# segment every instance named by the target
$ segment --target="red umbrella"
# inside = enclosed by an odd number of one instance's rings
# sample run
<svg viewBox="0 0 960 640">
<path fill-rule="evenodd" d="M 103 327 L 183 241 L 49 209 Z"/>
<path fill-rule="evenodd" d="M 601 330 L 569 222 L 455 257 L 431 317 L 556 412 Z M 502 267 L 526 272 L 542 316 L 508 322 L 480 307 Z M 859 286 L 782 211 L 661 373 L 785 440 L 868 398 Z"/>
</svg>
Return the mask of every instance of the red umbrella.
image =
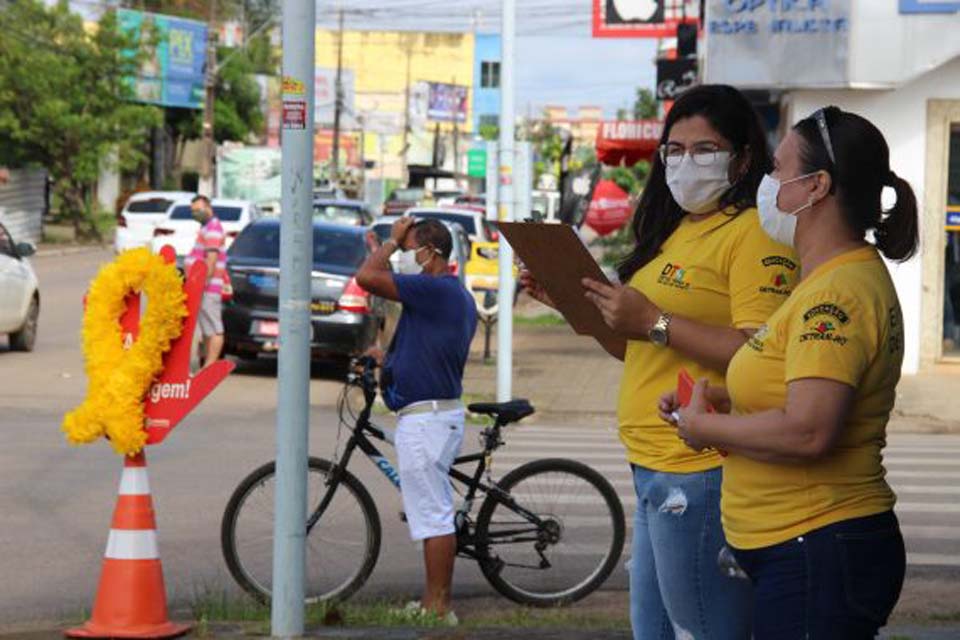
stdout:
<svg viewBox="0 0 960 640">
<path fill-rule="evenodd" d="M 586 214 L 585 224 L 602 236 L 608 235 L 621 228 L 630 218 L 633 212 L 630 204 L 629 195 L 612 180 L 601 180 L 597 185 L 594 191 L 593 198 Z"/>
</svg>

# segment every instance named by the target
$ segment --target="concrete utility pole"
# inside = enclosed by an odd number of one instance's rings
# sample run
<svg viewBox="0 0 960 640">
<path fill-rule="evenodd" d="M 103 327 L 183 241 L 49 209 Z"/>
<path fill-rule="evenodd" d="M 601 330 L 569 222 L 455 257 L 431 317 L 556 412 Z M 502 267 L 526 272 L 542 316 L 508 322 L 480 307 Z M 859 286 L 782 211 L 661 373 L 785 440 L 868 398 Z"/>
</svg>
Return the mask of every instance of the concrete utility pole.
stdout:
<svg viewBox="0 0 960 640">
<path fill-rule="evenodd" d="M 460 175 L 459 140 L 459 123 L 458 119 L 460 114 L 458 102 L 452 105 L 452 121 L 453 131 L 452 142 L 454 174 L 454 180 L 459 183 Z M 454 87 L 454 95 L 458 95 L 456 89 L 456 77 L 454 76 L 450 82 Z"/>
<path fill-rule="evenodd" d="M 280 255 L 281 278 L 279 283 L 280 337 L 278 376 L 277 449 L 272 602 L 272 637 L 288 639 L 302 636 L 304 628 L 306 490 L 308 445 L 311 320 L 310 310 L 313 245 L 312 210 L 314 121 L 315 0 L 284 0 L 282 7 L 282 73 L 283 77 L 282 136 L 282 205 Z"/>
<path fill-rule="evenodd" d="M 338 11 L 338 39 L 337 64 L 335 86 L 335 98 L 333 132 L 332 151 L 332 162 L 331 179 L 335 184 L 339 184 L 339 164 L 340 144 L 341 116 L 343 105 L 342 64 L 344 33 L 344 12 L 341 7 Z"/>
<path fill-rule="evenodd" d="M 213 197 L 213 163 L 215 151 L 214 128 L 214 98 L 217 67 L 216 56 L 216 48 L 217 36 L 215 24 L 216 16 L 217 0 L 210 0 L 208 16 L 208 34 L 205 73 L 204 75 L 205 97 L 202 130 L 202 156 L 199 191 L 208 196 Z"/>
<path fill-rule="evenodd" d="M 499 220 L 513 222 L 515 202 L 514 194 L 515 110 L 514 60 L 516 0 L 502 0 L 501 69 L 501 96 L 499 153 L 500 157 L 499 176 Z M 499 246 L 499 272 L 497 354 L 497 401 L 502 402 L 512 399 L 512 320 L 514 291 L 513 262 L 513 250 L 501 235 Z"/>
<path fill-rule="evenodd" d="M 409 186 L 408 160 L 409 146 L 409 137 L 411 130 L 411 116 L 410 111 L 411 89 L 411 60 L 413 49 L 412 41 L 407 43 L 406 52 L 406 62 L 404 103 L 404 118 L 402 138 L 402 176 L 403 186 Z"/>
</svg>

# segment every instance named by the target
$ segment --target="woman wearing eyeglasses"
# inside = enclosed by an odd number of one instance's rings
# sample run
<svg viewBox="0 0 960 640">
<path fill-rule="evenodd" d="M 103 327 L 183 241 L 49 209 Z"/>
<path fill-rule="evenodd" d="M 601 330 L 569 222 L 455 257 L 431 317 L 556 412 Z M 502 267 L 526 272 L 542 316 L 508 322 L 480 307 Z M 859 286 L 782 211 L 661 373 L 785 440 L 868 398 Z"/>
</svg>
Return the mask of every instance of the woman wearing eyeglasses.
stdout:
<svg viewBox="0 0 960 640">
<path fill-rule="evenodd" d="M 880 131 L 862 117 L 831 106 L 798 123 L 777 149 L 773 174 L 765 178 L 757 193 L 761 222 L 773 239 L 795 246 L 804 276 L 789 299 L 733 358 L 727 373 L 727 392 L 699 381 L 690 407 L 678 411 L 678 432 L 696 450 L 710 445 L 730 452 L 725 461 L 722 505 L 724 529 L 737 560 L 754 584 L 754 635 L 759 640 L 854 640 L 874 638 L 898 600 L 905 569 L 904 544 L 893 509 L 895 497 L 885 480 L 881 453 L 903 358 L 902 316 L 896 292 L 881 255 L 900 262 L 913 256 L 918 244 L 917 204 L 911 187 L 889 169 L 889 149 Z M 896 205 L 882 212 L 881 193 L 885 186 L 895 190 Z M 734 409 L 729 415 L 707 413 L 707 399 Z M 671 396 L 662 405 L 665 415 L 674 408 Z"/>
<path fill-rule="evenodd" d="M 676 387 L 680 368 L 720 385 L 732 355 L 787 297 L 800 272 L 791 250 L 765 236 L 754 207 L 757 187 L 771 165 L 764 131 L 749 101 L 732 86 L 705 85 L 692 89 L 677 100 L 666 119 L 660 148 L 631 226 L 636 246 L 618 270 L 622 287 L 584 281 L 586 295 L 599 308 L 608 324 L 627 340 L 626 352 L 612 355 L 624 360 L 618 415 L 620 437 L 632 469 L 637 502 L 630 562 L 631 618 L 635 639 L 698 638 L 745 640 L 750 637 L 750 582 L 726 577 L 717 564 L 725 543 L 719 516 L 721 458 L 716 451 L 691 452 L 656 412 L 658 395 Z M 527 271 L 521 277 L 534 296 L 547 304 L 551 302 Z"/>
</svg>

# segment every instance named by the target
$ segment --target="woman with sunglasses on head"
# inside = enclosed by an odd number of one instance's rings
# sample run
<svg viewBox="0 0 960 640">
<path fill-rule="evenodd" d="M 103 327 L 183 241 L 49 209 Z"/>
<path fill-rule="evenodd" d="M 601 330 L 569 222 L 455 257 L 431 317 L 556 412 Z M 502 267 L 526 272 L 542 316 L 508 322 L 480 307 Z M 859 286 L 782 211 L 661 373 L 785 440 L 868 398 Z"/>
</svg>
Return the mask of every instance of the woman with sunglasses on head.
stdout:
<svg viewBox="0 0 960 640">
<path fill-rule="evenodd" d="M 881 256 L 903 262 L 915 253 L 918 242 L 917 204 L 911 187 L 889 169 L 889 149 L 880 131 L 863 117 L 830 106 L 797 124 L 777 149 L 773 174 L 765 178 L 757 194 L 761 221 L 772 238 L 796 247 L 803 276 L 790 298 L 729 364 L 726 391 L 698 382 L 689 408 L 676 412 L 679 434 L 696 450 L 710 445 L 730 452 L 725 461 L 722 506 L 724 529 L 737 561 L 754 583 L 754 633 L 757 640 L 856 640 L 874 638 L 898 600 L 905 569 L 904 544 L 893 508 L 895 497 L 885 480 L 881 453 L 903 358 L 902 317 L 896 291 Z M 882 212 L 881 193 L 885 186 L 895 190 L 896 205 Z M 732 411 L 730 415 L 707 413 L 707 400 Z M 665 416 L 675 409 L 674 397 L 665 397 L 661 406 Z"/>
<path fill-rule="evenodd" d="M 627 341 L 626 353 L 611 354 L 625 361 L 618 411 L 619 431 L 632 470 L 637 501 L 630 565 L 631 619 L 635 639 L 692 638 L 743 640 L 750 638 L 749 582 L 728 577 L 718 568 L 718 557 L 725 544 L 719 517 L 721 458 L 716 451 L 692 452 L 657 414 L 658 395 L 676 387 L 680 368 L 721 384 L 731 356 L 786 298 L 800 273 L 791 250 L 765 236 L 754 207 L 757 186 L 771 165 L 764 130 L 748 100 L 732 86 L 703 85 L 681 95 L 666 118 L 661 144 L 632 224 L 636 246 L 618 270 L 622 285 L 610 286 L 585 280 L 586 296 L 599 308 L 608 324 Z M 549 305 L 552 301 L 527 271 L 521 277 L 534 296 Z"/>
</svg>

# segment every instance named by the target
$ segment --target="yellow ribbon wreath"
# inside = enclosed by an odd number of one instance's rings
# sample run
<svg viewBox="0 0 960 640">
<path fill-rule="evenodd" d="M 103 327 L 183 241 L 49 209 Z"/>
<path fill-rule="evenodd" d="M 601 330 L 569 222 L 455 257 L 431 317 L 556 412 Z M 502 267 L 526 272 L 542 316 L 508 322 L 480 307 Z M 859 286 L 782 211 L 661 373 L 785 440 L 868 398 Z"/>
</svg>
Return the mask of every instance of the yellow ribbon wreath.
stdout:
<svg viewBox="0 0 960 640">
<path fill-rule="evenodd" d="M 71 444 L 87 444 L 104 435 L 108 437 L 113 448 L 122 455 L 134 455 L 142 450 L 148 436 L 144 427 L 144 397 L 150 386 L 163 369 L 163 356 L 182 331 L 184 319 L 188 314 L 182 281 L 175 267 L 147 249 L 137 249 L 121 253 L 116 260 L 102 268 L 92 283 L 88 294 L 82 332 L 82 341 L 89 392 L 83 403 L 65 416 L 62 428 Z M 123 333 L 119 321 L 126 309 L 125 297 L 134 292 L 142 292 L 148 299 L 145 315 L 141 318 L 138 339 L 125 351 Z"/>
</svg>

